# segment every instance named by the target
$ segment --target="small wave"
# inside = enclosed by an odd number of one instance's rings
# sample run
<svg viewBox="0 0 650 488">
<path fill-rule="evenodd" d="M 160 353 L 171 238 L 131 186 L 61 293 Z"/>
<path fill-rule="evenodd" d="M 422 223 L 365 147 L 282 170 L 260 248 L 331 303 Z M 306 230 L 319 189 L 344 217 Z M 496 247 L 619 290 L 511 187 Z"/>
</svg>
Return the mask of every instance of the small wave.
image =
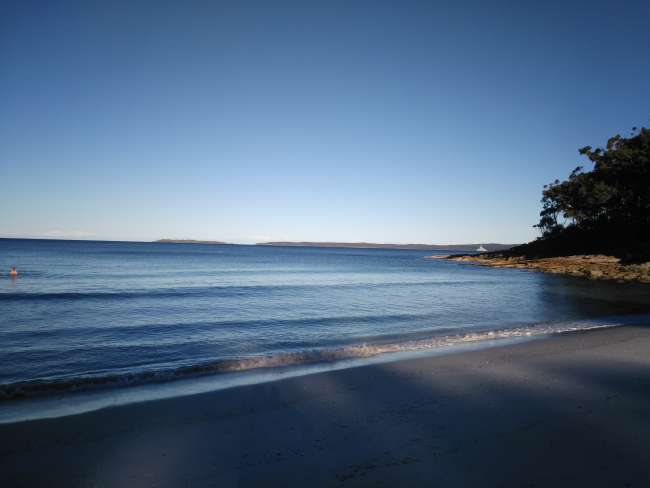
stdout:
<svg viewBox="0 0 650 488">
<path fill-rule="evenodd" d="M 404 321 L 425 320 L 434 318 L 435 314 L 428 313 L 420 314 L 405 314 L 382 314 L 342 315 L 302 318 L 282 318 L 196 321 L 159 323 L 148 323 L 136 325 L 118 325 L 112 324 L 108 327 L 96 326 L 84 326 L 54 327 L 35 329 L 25 329 L 21 326 L 11 329 L 7 328 L 0 333 L 0 339 L 6 342 L 20 340 L 30 340 L 36 338 L 50 338 L 54 339 L 68 333 L 98 334 L 109 335 L 113 341 L 119 337 L 139 337 L 138 334 L 145 334 L 151 337 L 173 331 L 190 331 L 194 334 L 208 332 L 216 330 L 259 330 L 271 327 L 275 329 L 298 327 L 308 325 L 312 327 L 360 324 L 374 324 Z M 88 345 L 80 345 L 80 349 L 86 349 Z M 187 332 L 178 332 L 185 335 Z"/>
<path fill-rule="evenodd" d="M 321 288 L 342 289 L 363 287 L 368 288 L 410 286 L 466 286 L 470 284 L 477 284 L 486 285 L 492 282 L 475 280 L 474 281 L 460 280 L 457 281 L 390 282 L 374 283 L 370 282 L 348 283 L 292 284 L 257 285 L 241 285 L 235 286 L 221 285 L 201 287 L 171 288 L 163 288 L 147 290 L 140 290 L 105 292 L 10 292 L 0 293 L 0 301 L 41 301 L 64 300 L 114 300 L 152 298 L 176 298 L 218 296 L 229 296 L 263 294 L 279 291 L 297 291 Z"/>
<path fill-rule="evenodd" d="M 359 358 L 367 358 L 383 354 L 425 350 L 477 342 L 503 339 L 539 336 L 614 327 L 623 324 L 617 323 L 562 323 L 560 324 L 540 324 L 531 326 L 439 336 L 398 342 L 366 343 L 333 348 L 327 348 L 218 360 L 210 362 L 170 369 L 98 376 L 87 376 L 49 380 L 41 379 L 11 383 L 0 385 L 0 400 L 8 400 L 48 394 L 73 392 L 98 388 L 107 388 L 167 381 L 203 375 L 243 371 L 264 368 L 286 367 L 338 361 Z"/>
<path fill-rule="evenodd" d="M 167 298 L 195 296 L 203 296 L 207 294 L 246 294 L 242 287 L 224 287 L 195 288 L 146 290 L 138 291 L 104 292 L 59 292 L 25 293 L 21 292 L 15 293 L 4 293 L 0 294 L 0 301 L 40 301 L 63 300 L 114 300 L 148 298 Z"/>
</svg>

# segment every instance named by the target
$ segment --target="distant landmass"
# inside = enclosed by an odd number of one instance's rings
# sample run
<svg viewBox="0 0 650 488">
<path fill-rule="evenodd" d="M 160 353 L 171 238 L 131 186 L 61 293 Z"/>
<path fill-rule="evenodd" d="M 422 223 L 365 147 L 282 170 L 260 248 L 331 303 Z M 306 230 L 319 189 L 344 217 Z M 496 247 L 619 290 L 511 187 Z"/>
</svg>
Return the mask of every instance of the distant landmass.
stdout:
<svg viewBox="0 0 650 488">
<path fill-rule="evenodd" d="M 199 240 L 185 239 L 160 239 L 153 242 L 160 243 L 186 244 L 214 244 L 216 245 L 227 244 L 226 242 L 218 241 Z"/>
<path fill-rule="evenodd" d="M 510 249 L 518 244 L 483 243 L 438 245 L 434 244 L 385 244 L 361 242 L 352 243 L 336 242 L 292 242 L 276 241 L 272 242 L 257 243 L 257 245 L 268 246 L 318 247 L 345 248 L 367 248 L 390 249 L 415 250 L 432 250 L 461 251 L 465 252 L 476 251 L 481 245 L 485 251 L 500 251 Z"/>
</svg>

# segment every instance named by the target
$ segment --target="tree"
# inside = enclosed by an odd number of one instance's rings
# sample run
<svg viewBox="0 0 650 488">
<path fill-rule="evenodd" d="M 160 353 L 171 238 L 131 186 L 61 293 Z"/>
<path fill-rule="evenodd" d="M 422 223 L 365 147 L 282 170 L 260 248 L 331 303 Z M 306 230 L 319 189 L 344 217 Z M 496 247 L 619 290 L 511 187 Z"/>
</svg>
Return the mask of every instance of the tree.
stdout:
<svg viewBox="0 0 650 488">
<path fill-rule="evenodd" d="M 540 220 L 536 227 L 540 228 L 542 235 L 541 239 L 556 239 L 560 236 L 580 235 L 582 239 L 604 239 L 610 242 L 612 233 L 636 247 L 650 242 L 650 129 L 642 128 L 627 139 L 617 135 L 609 139 L 605 148 L 584 147 L 578 151 L 594 164 L 592 171 L 585 171 L 583 167 L 577 167 L 565 181 L 556 181 L 544 187 Z"/>
</svg>

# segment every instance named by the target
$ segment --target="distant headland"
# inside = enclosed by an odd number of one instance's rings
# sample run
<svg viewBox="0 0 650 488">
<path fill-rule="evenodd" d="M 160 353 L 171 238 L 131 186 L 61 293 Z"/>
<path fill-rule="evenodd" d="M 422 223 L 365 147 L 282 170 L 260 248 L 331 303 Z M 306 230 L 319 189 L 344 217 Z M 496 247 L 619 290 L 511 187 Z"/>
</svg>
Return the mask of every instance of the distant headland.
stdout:
<svg viewBox="0 0 650 488">
<path fill-rule="evenodd" d="M 185 239 L 160 239 L 153 242 L 159 243 L 182 244 L 208 244 L 219 245 L 228 244 L 228 243 L 220 241 L 199 240 Z"/>
<path fill-rule="evenodd" d="M 389 244 L 379 243 L 357 242 L 350 243 L 340 242 L 302 242 L 280 241 L 257 243 L 257 245 L 264 246 L 280 246 L 303 247 L 354 248 L 389 249 L 412 250 L 441 250 L 450 251 L 473 252 L 482 246 L 485 250 L 492 251 L 501 251 L 509 249 L 517 245 L 515 244 L 486 243 L 441 245 L 431 244 Z"/>
</svg>

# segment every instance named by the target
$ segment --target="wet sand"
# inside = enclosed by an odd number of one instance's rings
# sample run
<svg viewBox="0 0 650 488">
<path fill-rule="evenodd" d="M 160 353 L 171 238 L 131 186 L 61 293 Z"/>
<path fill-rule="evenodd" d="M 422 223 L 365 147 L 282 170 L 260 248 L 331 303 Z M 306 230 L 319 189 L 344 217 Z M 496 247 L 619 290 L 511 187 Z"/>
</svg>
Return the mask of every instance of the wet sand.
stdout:
<svg viewBox="0 0 650 488">
<path fill-rule="evenodd" d="M 650 486 L 650 328 L 632 326 L 556 336 L 531 342 L 445 356 L 413 359 L 329 372 L 203 394 L 118 407 L 67 417 L 0 425 L 0 476 L 2 486 L 83 486 L 114 487 L 163 486 L 492 486 L 515 487 L 570 486 L 635 487 Z"/>
</svg>

